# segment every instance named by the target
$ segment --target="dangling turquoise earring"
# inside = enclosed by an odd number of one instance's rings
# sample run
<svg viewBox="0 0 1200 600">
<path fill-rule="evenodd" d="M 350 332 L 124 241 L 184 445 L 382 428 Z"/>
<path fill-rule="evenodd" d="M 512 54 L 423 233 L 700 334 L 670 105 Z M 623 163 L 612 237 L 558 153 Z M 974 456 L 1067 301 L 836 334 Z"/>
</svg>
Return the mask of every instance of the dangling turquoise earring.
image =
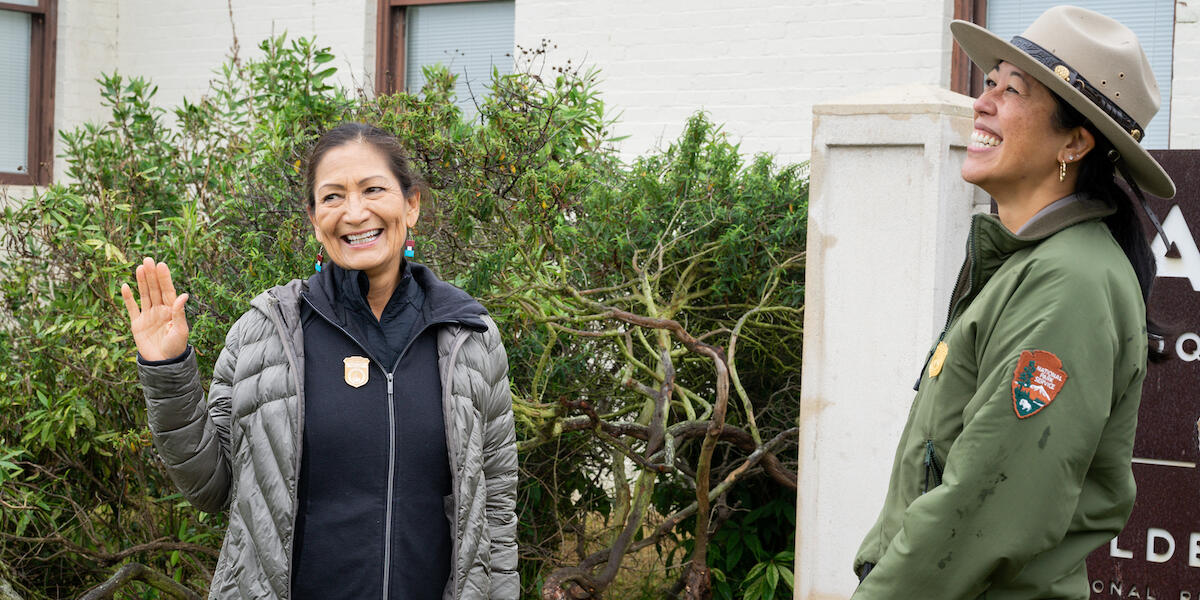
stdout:
<svg viewBox="0 0 1200 600">
<path fill-rule="evenodd" d="M 318 253 L 318 255 L 315 264 L 315 272 L 319 273 L 322 271 L 323 255 L 323 251 Z"/>
<path fill-rule="evenodd" d="M 412 231 L 410 230 L 407 237 L 406 236 L 404 255 L 405 258 L 415 258 L 415 242 L 412 236 Z"/>
</svg>

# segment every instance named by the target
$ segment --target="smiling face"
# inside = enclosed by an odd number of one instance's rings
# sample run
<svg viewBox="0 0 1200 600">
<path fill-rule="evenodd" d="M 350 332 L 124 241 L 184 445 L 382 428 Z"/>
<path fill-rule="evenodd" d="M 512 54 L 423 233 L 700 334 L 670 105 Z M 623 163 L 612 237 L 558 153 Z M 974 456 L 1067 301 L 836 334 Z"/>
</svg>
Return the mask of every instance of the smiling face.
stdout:
<svg viewBox="0 0 1200 600">
<path fill-rule="evenodd" d="M 355 141 L 331 149 L 323 155 L 316 166 L 313 186 L 315 202 L 309 214 L 316 236 L 330 259 L 342 268 L 364 271 L 372 282 L 380 279 L 389 280 L 399 272 L 407 229 L 415 225 L 419 214 L 420 194 L 414 189 L 407 198 L 384 153 L 368 143 Z"/>
<path fill-rule="evenodd" d="M 1059 187 L 1059 159 L 1066 159 L 1075 132 L 1058 130 L 1052 120 L 1057 104 L 1049 89 L 1029 75 L 1004 61 L 986 76 L 984 91 L 974 103 L 974 127 L 966 158 L 961 169 L 962 178 L 981 187 L 1000 203 L 1011 197 L 1027 197 Z"/>
</svg>

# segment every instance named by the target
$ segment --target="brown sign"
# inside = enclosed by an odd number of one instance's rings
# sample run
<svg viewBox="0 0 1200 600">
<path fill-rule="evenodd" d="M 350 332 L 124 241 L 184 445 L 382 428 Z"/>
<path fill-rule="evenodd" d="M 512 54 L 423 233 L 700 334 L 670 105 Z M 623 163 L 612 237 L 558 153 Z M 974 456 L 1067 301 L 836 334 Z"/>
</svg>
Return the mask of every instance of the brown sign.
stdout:
<svg viewBox="0 0 1200 600">
<path fill-rule="evenodd" d="M 1152 151 L 1177 184 L 1178 194 L 1174 200 L 1148 199 L 1173 246 L 1167 258 L 1159 260 L 1159 270 L 1148 312 L 1174 332 L 1163 343 L 1170 360 L 1150 365 L 1144 385 L 1135 444 L 1133 471 L 1137 484 L 1137 495 L 1130 521 L 1112 543 L 1095 551 L 1087 560 L 1092 599 L 1200 600 L 1200 395 L 1200 249 L 1200 150 Z M 1166 251 L 1153 228 L 1145 228 L 1158 257 Z"/>
</svg>

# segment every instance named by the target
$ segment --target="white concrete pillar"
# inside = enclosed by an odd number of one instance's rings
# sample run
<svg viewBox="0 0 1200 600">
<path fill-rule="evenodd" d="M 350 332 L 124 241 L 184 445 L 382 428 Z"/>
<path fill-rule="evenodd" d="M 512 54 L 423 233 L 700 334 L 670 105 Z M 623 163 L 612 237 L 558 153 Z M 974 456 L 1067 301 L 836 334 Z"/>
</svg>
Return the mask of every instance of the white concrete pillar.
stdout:
<svg viewBox="0 0 1200 600">
<path fill-rule="evenodd" d="M 799 449 L 795 599 L 800 600 L 848 599 L 858 583 L 851 570 L 856 549 L 882 506 L 893 457 L 927 350 L 945 322 L 948 302 L 964 253 L 971 213 L 987 209 L 988 198 L 958 175 L 972 127 L 971 99 L 933 86 L 908 86 L 881 90 L 814 108 L 807 257 L 805 319 Z"/>
</svg>

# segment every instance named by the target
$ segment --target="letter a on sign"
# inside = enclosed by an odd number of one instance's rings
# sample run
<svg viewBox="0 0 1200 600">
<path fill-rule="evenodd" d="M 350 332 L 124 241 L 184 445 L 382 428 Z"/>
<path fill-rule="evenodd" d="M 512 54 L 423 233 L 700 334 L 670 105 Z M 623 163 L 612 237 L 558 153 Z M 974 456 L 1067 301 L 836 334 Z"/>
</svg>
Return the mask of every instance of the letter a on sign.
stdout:
<svg viewBox="0 0 1200 600">
<path fill-rule="evenodd" d="M 1179 252 L 1179 258 L 1170 258 L 1166 256 L 1167 250 L 1160 236 L 1156 234 L 1151 244 L 1151 249 L 1156 259 L 1158 277 L 1167 277 L 1188 278 L 1194 291 L 1200 291 L 1200 251 L 1179 206 L 1174 204 L 1162 224 L 1164 231 Z"/>
</svg>

